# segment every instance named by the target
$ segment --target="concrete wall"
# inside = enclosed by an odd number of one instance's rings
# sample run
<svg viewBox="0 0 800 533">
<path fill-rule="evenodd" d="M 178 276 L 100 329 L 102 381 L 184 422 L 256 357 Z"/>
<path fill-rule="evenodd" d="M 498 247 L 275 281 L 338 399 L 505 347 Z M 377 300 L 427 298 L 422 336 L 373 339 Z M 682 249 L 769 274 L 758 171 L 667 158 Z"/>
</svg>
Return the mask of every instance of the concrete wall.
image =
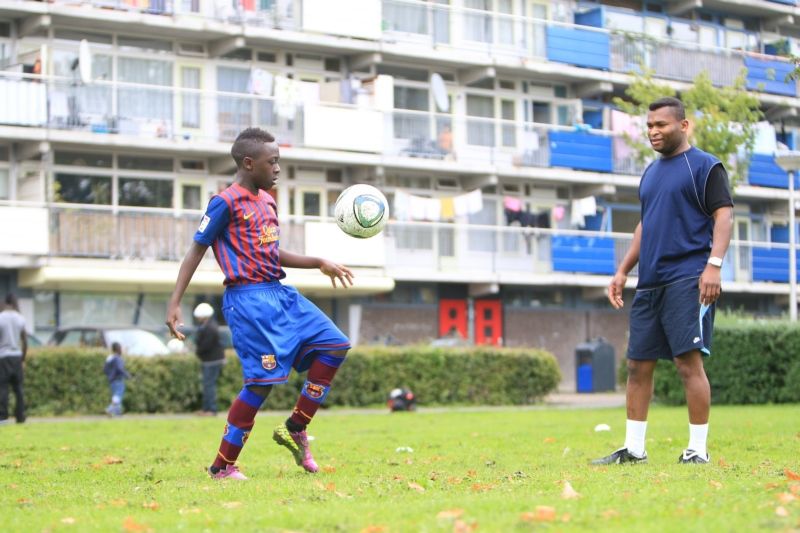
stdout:
<svg viewBox="0 0 800 533">
<path fill-rule="evenodd" d="M 614 346 L 618 366 L 624 359 L 628 335 L 628 313 L 610 310 L 520 309 L 504 308 L 504 344 L 509 347 L 531 347 L 542 348 L 556 355 L 562 374 L 561 391 L 575 391 L 575 347 L 588 339 L 603 337 Z M 384 340 L 389 336 L 400 343 L 405 344 L 427 342 L 437 337 L 438 309 L 436 305 L 396 305 L 364 304 L 361 318 L 360 344 L 369 344 L 378 339 Z"/>
</svg>

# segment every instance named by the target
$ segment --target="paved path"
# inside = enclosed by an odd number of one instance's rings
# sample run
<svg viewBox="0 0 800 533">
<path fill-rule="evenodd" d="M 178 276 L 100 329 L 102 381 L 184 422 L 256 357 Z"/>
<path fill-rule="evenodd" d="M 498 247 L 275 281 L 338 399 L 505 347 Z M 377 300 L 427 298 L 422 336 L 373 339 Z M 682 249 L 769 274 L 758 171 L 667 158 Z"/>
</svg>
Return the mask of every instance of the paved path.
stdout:
<svg viewBox="0 0 800 533">
<path fill-rule="evenodd" d="M 423 413 L 456 412 L 478 412 L 505 411 L 510 409 L 527 410 L 604 408 L 620 408 L 625 406 L 625 393 L 600 393 L 588 394 L 566 393 L 554 393 L 545 398 L 543 403 L 534 405 L 518 406 L 459 406 L 421 407 L 418 411 Z M 384 408 L 337 408 L 330 410 L 319 411 L 320 416 L 362 415 L 389 414 L 388 410 Z M 80 421 L 107 420 L 105 415 L 89 415 L 87 416 L 38 417 L 29 417 L 27 423 L 46 423 Z M 202 418 L 194 414 L 133 414 L 125 415 L 125 419 L 195 419 Z M 217 418 L 222 419 L 224 415 L 220 413 Z"/>
</svg>

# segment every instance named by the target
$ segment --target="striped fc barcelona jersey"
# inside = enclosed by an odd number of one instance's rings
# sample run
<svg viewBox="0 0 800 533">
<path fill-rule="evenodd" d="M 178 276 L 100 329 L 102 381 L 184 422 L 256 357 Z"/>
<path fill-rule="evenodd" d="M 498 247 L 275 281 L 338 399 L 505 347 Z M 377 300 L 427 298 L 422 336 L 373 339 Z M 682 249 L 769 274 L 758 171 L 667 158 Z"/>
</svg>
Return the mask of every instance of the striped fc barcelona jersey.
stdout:
<svg viewBox="0 0 800 533">
<path fill-rule="evenodd" d="M 272 196 L 260 189 L 257 196 L 240 185 L 235 183 L 211 199 L 194 238 L 197 243 L 212 247 L 216 260 L 225 276 L 224 285 L 237 285 L 276 281 L 284 278 L 285 274 L 280 265 L 279 250 L 279 239 L 280 233 L 275 202 Z"/>
</svg>

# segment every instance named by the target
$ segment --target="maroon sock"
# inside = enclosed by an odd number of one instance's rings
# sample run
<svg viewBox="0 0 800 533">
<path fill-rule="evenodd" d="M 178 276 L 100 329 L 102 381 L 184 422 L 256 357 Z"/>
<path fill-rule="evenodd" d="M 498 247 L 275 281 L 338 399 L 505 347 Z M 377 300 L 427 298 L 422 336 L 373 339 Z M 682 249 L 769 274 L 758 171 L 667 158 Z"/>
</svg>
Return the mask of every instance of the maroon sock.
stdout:
<svg viewBox="0 0 800 533">
<path fill-rule="evenodd" d="M 313 361 L 308 372 L 307 379 L 304 384 L 297 402 L 289 419 L 294 426 L 304 429 L 311 420 L 327 395 L 330 388 L 330 384 L 339 368 L 323 363 L 319 358 Z"/>
<path fill-rule="evenodd" d="M 264 399 L 244 387 L 233 403 L 228 413 L 227 423 L 224 430 L 218 453 L 212 466 L 215 469 L 222 468 L 235 463 L 254 425 L 255 417 Z"/>
</svg>

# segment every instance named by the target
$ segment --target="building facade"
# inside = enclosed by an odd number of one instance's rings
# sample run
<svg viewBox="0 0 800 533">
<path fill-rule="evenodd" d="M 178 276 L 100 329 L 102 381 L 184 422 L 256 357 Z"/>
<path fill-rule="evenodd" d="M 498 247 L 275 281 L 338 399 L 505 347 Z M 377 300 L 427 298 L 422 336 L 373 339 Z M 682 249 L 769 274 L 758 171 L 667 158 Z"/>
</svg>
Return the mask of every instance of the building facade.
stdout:
<svg viewBox="0 0 800 533">
<path fill-rule="evenodd" d="M 735 187 L 735 237 L 723 268 L 724 306 L 762 314 L 785 313 L 789 294 L 789 176 L 774 163 L 775 147 L 794 149 L 800 102 L 789 59 L 800 39 L 800 11 L 793 0 L 603 0 L 75 0 L 0 0 L 0 288 L 17 291 L 34 330 L 45 337 L 57 327 L 84 324 L 130 324 L 159 329 L 177 270 L 209 198 L 232 181 L 230 143 L 245 126 L 260 126 L 275 134 L 281 146 L 282 173 L 275 193 L 283 226 L 282 246 L 294 251 L 333 258 L 356 268 L 355 288 L 331 291 L 328 280 L 314 272 L 290 271 L 288 279 L 328 312 L 355 342 L 422 342 L 454 332 L 480 343 L 545 347 L 558 355 L 567 388 L 574 382 L 574 346 L 590 338 L 605 336 L 623 354 L 628 316 L 607 307 L 604 288 L 627 247 L 639 216 L 637 190 L 641 169 L 623 135 L 641 135 L 634 119 L 615 109 L 611 98 L 622 95 L 642 64 L 680 91 L 704 70 L 716 86 L 728 86 L 746 68 L 747 87 L 758 96 L 765 115 L 748 175 Z M 378 186 L 389 198 L 393 217 L 381 235 L 361 242 L 345 237 L 332 222 L 333 201 L 353 182 Z M 220 299 L 223 280 L 209 253 L 185 298 L 185 317 L 195 301 Z"/>
</svg>

